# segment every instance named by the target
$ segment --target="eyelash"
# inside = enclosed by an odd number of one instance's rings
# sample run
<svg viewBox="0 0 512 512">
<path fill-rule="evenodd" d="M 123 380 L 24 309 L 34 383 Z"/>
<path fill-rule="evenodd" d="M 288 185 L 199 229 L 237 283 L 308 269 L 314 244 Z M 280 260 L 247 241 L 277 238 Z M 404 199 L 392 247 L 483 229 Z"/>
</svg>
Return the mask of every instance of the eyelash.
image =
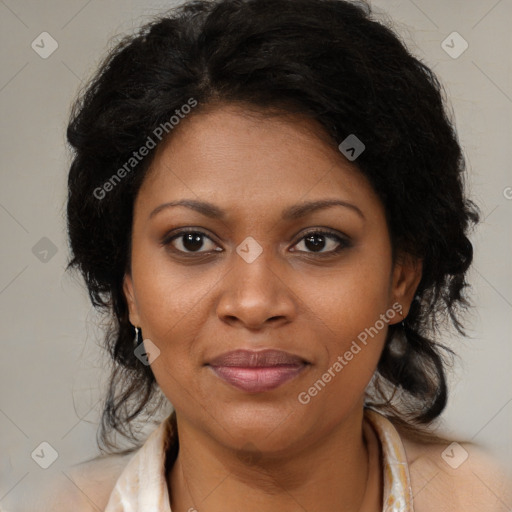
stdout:
<svg viewBox="0 0 512 512">
<path fill-rule="evenodd" d="M 346 238 L 338 235 L 331 231 L 319 228 L 308 231 L 293 245 L 295 246 L 306 238 L 311 235 L 321 235 L 335 240 L 339 244 L 337 248 L 333 250 L 325 252 L 316 252 L 298 251 L 298 252 L 310 255 L 315 255 L 321 257 L 336 255 L 344 249 L 352 246 L 351 242 Z M 186 234 L 198 234 L 204 236 L 214 243 L 215 243 L 204 231 L 187 228 L 173 233 L 172 235 L 164 237 L 161 243 L 162 246 L 170 246 L 173 241 Z M 176 252 L 185 257 L 198 257 L 195 255 L 203 255 L 218 251 L 207 251 L 187 252 L 176 249 L 172 247 L 173 252 Z"/>
</svg>

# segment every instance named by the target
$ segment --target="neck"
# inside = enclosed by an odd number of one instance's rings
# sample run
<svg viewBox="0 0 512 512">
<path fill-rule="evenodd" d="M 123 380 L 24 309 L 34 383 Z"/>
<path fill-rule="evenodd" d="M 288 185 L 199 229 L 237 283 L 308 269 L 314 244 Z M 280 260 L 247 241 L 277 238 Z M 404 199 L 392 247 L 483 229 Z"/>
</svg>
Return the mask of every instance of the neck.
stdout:
<svg viewBox="0 0 512 512">
<path fill-rule="evenodd" d="M 368 452 L 363 431 L 363 411 L 362 406 L 329 431 L 317 435 L 317 439 L 298 450 L 295 448 L 288 453 L 283 452 L 278 455 L 259 454 L 252 457 L 219 443 L 203 431 L 199 431 L 177 414 L 177 420 L 180 444 L 177 459 L 167 475 L 172 512 L 186 512 L 194 509 L 203 512 L 226 512 L 226 504 L 230 510 L 243 510 L 249 512 L 262 512 L 279 510 L 283 512 L 310 511 L 328 511 L 345 512 L 359 510 L 364 500 L 365 510 L 378 510 L 380 503 L 374 498 L 368 509 L 367 481 L 375 482 L 375 478 L 369 478 Z M 371 496 L 377 496 L 373 490 Z"/>
</svg>

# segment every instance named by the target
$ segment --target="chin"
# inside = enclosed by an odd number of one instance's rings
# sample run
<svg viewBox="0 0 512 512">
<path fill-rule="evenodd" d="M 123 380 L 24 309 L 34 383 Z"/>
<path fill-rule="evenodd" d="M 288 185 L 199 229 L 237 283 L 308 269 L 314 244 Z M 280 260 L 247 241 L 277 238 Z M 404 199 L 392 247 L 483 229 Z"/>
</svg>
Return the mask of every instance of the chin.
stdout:
<svg viewBox="0 0 512 512">
<path fill-rule="evenodd" d="M 225 439 L 226 444 L 238 448 L 250 443 L 261 450 L 270 452 L 282 450 L 286 444 L 290 444 L 306 434 L 308 426 L 307 415 L 299 414 L 301 411 L 296 405 L 287 407 L 281 403 L 263 404 L 245 404 L 237 406 L 230 404 L 223 410 L 219 410 L 218 417 L 222 418 L 218 431 Z"/>
</svg>

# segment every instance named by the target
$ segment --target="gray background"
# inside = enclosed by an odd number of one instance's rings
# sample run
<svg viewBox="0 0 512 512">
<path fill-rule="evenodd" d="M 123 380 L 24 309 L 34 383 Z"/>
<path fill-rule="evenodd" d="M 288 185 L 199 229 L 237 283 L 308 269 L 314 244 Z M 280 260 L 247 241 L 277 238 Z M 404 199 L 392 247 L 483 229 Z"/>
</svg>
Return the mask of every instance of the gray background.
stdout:
<svg viewBox="0 0 512 512">
<path fill-rule="evenodd" d="M 65 145 L 65 129 L 72 99 L 99 62 L 113 35 L 126 33 L 173 3 L 164 1 L 92 0 L 0 0 L 1 68 L 0 86 L 1 130 L 0 146 L 1 164 L 0 221 L 2 233 L 0 280 L 1 341 L 0 378 L 0 510 L 13 510 L 21 495 L 28 496 L 44 475 L 61 473 L 70 465 L 95 455 L 100 393 L 106 374 L 106 359 L 100 345 L 101 335 L 99 320 L 90 306 L 84 286 L 74 277 L 64 272 L 68 255 L 65 228 L 66 179 L 70 156 Z M 384 10 L 411 50 L 435 70 L 445 87 L 468 163 L 468 188 L 482 210 L 484 219 L 472 237 L 475 247 L 475 264 L 470 274 L 476 308 L 467 325 L 471 339 L 462 340 L 447 333 L 446 340 L 461 356 L 452 373 L 450 402 L 441 422 L 445 434 L 482 444 L 512 470 L 512 425 L 511 346 L 512 290 L 510 218 L 512 209 L 511 143 L 512 139 L 512 36 L 509 27 L 512 16 L 512 0 L 387 0 L 373 1 L 373 7 Z M 48 470 L 42 469 L 30 455 L 45 440 L 58 452 L 58 457 Z M 448 55 L 440 44 L 455 30 L 468 42 L 468 49 L 457 58 Z M 58 42 L 58 49 L 44 60 L 30 45 L 43 32 L 48 32 Z M 460 42 L 454 42 L 452 52 L 461 48 Z"/>
</svg>

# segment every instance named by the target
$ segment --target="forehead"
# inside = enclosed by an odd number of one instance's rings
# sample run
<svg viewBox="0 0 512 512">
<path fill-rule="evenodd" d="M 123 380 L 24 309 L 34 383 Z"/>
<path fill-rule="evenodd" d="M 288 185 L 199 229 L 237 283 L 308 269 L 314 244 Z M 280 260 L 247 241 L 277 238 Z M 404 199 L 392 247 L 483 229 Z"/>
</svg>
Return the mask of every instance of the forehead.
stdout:
<svg viewBox="0 0 512 512">
<path fill-rule="evenodd" d="M 297 115 L 273 116 L 245 111 L 237 106 L 224 106 L 192 115 L 181 122 L 166 141 L 157 148 L 152 164 L 139 193 L 141 205 L 147 207 L 182 197 L 203 199 L 226 207 L 268 209 L 282 203 L 293 204 L 301 201 L 332 197 L 366 203 L 366 208 L 379 207 L 379 202 L 370 184 L 358 168 L 341 154 L 319 123 Z"/>
</svg>

